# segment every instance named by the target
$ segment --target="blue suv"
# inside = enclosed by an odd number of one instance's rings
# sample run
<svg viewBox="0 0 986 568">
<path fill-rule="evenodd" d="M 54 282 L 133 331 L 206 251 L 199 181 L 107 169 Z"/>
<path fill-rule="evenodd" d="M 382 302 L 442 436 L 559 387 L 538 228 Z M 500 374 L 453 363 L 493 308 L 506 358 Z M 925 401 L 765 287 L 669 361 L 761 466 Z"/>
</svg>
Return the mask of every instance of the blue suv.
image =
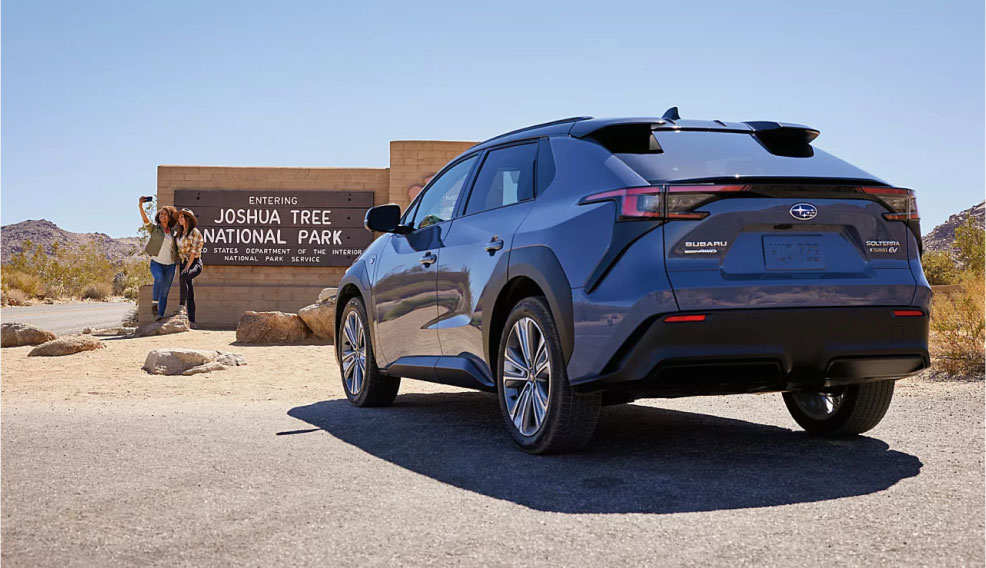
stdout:
<svg viewBox="0 0 986 568">
<path fill-rule="evenodd" d="M 403 213 L 394 203 L 371 208 L 366 215 L 366 228 L 382 233 L 349 268 L 340 283 L 336 314 L 337 354 L 347 398 L 357 406 L 384 406 L 394 401 L 402 377 L 496 392 L 506 428 L 519 447 L 533 453 L 573 451 L 590 441 L 602 405 L 629 402 L 637 398 L 780 392 L 795 420 L 810 433 L 828 436 L 858 434 L 875 426 L 887 412 L 897 379 L 927 368 L 929 287 L 922 270 L 919 219 L 913 191 L 895 187 L 811 145 L 819 131 L 788 123 L 684 120 L 672 108 L 662 118 L 567 119 L 517 130 L 478 144 L 445 166 Z"/>
</svg>

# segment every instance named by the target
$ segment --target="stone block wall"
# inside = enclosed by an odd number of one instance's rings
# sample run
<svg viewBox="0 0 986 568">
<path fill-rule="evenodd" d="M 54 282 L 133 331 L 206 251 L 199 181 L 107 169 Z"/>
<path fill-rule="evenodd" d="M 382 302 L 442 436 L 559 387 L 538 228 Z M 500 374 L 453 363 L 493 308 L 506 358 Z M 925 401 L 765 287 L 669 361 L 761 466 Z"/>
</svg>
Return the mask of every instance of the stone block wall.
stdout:
<svg viewBox="0 0 986 568">
<path fill-rule="evenodd" d="M 375 205 L 392 202 L 406 207 L 417 190 L 450 160 L 474 144 L 470 142 L 426 141 L 395 141 L 390 144 L 390 168 L 322 168 L 193 166 L 163 165 L 158 167 L 157 196 L 159 205 L 174 205 L 175 190 L 262 190 L 295 192 L 309 190 L 373 191 Z M 322 288 L 336 286 L 347 267 L 245 266 L 207 265 L 195 282 L 198 324 L 206 328 L 233 328 L 243 312 L 248 310 L 293 312 L 313 302 Z M 141 290 L 139 301 L 140 321 L 145 323 L 153 319 L 150 309 L 151 290 L 149 286 Z M 168 304 L 169 314 L 178 306 L 178 280 L 176 276 Z"/>
</svg>

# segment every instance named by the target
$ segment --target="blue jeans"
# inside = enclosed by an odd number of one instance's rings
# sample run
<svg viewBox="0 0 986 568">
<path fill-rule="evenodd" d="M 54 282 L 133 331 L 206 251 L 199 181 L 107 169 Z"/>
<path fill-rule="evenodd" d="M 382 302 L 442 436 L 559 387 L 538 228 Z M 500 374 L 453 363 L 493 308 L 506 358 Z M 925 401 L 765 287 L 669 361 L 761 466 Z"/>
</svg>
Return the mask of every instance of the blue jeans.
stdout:
<svg viewBox="0 0 986 568">
<path fill-rule="evenodd" d="M 152 296 L 153 301 L 158 302 L 158 316 L 164 316 L 166 307 L 167 299 L 172 284 L 176 269 L 176 264 L 163 265 L 151 259 L 150 264 L 150 270 L 154 280 Z"/>
</svg>

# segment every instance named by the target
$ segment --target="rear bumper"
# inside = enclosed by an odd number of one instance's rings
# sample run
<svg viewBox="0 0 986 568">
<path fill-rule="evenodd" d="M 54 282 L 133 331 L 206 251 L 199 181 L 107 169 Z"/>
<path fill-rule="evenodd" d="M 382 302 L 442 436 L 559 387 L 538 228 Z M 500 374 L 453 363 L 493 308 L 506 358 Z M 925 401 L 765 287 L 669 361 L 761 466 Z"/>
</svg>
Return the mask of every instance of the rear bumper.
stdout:
<svg viewBox="0 0 986 568">
<path fill-rule="evenodd" d="M 895 317 L 891 307 L 791 308 L 697 312 L 707 315 L 705 321 L 670 323 L 662 321 L 666 314 L 646 320 L 619 349 L 600 374 L 575 380 L 572 386 L 581 391 L 614 389 L 626 391 L 631 397 L 656 396 L 678 396 L 778 391 L 839 385 L 906 376 L 928 368 L 928 317 Z"/>
</svg>

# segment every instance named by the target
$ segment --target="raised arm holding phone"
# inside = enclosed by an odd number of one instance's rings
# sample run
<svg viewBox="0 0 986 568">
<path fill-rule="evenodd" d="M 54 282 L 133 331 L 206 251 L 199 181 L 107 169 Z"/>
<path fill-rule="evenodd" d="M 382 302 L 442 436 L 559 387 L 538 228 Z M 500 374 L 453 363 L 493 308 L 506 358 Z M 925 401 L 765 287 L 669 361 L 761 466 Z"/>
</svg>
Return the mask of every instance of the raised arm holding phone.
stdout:
<svg viewBox="0 0 986 568">
<path fill-rule="evenodd" d="M 139 199 L 139 210 L 146 229 L 149 234 L 149 239 L 144 251 L 150 256 L 150 270 L 154 280 L 152 298 L 152 309 L 156 314 L 156 319 L 160 320 L 164 317 L 167 301 L 167 297 L 173 282 L 178 256 L 177 242 L 174 236 L 173 230 L 177 221 L 177 210 L 171 206 L 165 206 L 158 209 L 153 222 L 149 219 L 143 204 L 152 201 L 151 197 L 144 196 Z"/>
</svg>

